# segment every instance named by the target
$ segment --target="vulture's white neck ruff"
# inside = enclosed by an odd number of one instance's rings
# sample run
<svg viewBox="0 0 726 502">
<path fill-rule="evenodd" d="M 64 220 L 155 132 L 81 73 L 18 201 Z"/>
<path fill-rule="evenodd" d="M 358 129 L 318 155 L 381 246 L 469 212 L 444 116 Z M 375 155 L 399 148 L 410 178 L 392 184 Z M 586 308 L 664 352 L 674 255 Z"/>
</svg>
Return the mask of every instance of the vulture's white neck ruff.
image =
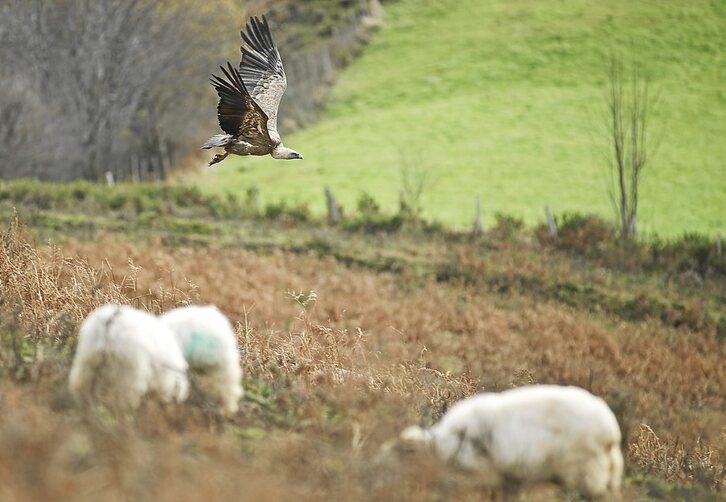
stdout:
<svg viewBox="0 0 726 502">
<path fill-rule="evenodd" d="M 279 144 L 272 150 L 270 155 L 275 159 L 290 160 L 304 158 L 299 153 L 292 149 L 288 148 L 281 144 Z"/>
</svg>

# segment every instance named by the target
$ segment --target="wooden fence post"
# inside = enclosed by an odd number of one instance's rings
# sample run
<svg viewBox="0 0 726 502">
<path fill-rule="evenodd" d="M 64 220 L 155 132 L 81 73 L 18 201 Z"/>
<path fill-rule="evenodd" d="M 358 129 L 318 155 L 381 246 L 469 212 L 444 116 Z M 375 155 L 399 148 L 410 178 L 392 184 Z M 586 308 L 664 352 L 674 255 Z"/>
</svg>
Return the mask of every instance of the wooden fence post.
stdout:
<svg viewBox="0 0 726 502">
<path fill-rule="evenodd" d="M 338 224 L 341 220 L 340 208 L 337 203 L 333 194 L 330 188 L 326 186 L 325 189 L 325 194 L 327 203 L 328 213 L 328 220 L 330 224 L 334 225 Z"/>
<path fill-rule="evenodd" d="M 475 220 L 473 228 L 473 235 L 479 235 L 483 234 L 483 225 L 481 211 L 480 199 L 480 195 L 478 193 L 475 198 Z"/>
<path fill-rule="evenodd" d="M 549 206 L 545 206 L 545 213 L 549 230 L 550 235 L 553 239 L 557 239 L 557 228 L 555 220 L 552 212 Z"/>
<path fill-rule="evenodd" d="M 722 243 L 723 239 L 722 232 L 718 231 L 716 238 L 716 256 L 720 258 L 722 254 Z"/>
</svg>

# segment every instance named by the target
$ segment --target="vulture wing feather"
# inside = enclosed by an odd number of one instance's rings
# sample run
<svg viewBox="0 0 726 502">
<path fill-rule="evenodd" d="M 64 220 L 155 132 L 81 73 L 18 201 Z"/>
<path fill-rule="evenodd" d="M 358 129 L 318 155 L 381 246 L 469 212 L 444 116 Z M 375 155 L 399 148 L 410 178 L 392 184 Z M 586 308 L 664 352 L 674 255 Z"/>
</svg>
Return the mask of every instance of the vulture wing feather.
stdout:
<svg viewBox="0 0 726 502">
<path fill-rule="evenodd" d="M 273 143 L 280 143 L 280 138 L 277 129 L 277 118 L 279 103 L 287 87 L 287 81 L 280 55 L 271 35 L 268 23 L 264 15 L 261 20 L 256 17 L 252 17 L 241 34 L 244 44 L 241 48 L 242 56 L 239 73 L 244 84 L 249 90 L 249 94 L 269 118 L 267 126 Z"/>
<path fill-rule="evenodd" d="M 273 145 L 267 126 L 268 116 L 249 94 L 238 70 L 228 63 L 228 68 L 220 67 L 224 76 L 223 78 L 213 74 L 210 80 L 219 97 L 219 102 L 217 107 L 219 124 L 222 130 L 228 134 L 238 137 L 255 145 L 263 145 L 269 148 Z"/>
</svg>

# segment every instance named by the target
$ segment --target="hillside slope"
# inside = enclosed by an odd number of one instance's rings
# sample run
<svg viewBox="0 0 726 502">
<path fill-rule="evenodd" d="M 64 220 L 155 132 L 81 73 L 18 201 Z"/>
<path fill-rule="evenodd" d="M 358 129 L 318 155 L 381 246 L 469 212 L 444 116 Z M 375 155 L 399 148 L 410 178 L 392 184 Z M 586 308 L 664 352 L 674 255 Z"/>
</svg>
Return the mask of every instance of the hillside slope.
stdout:
<svg viewBox="0 0 726 502">
<path fill-rule="evenodd" d="M 292 164 L 264 159 L 230 159 L 201 179 L 205 189 L 242 191 L 255 183 L 267 202 L 282 198 L 311 203 L 316 211 L 323 211 L 322 186 L 330 185 L 346 207 L 352 207 L 362 191 L 367 191 L 392 212 L 396 207 L 404 169 L 430 172 L 423 197 L 424 215 L 452 225 L 470 225 L 474 194 L 481 194 L 485 213 L 504 212 L 523 217 L 530 223 L 540 220 L 545 203 L 560 212 L 569 210 L 613 214 L 606 192 L 601 130 L 606 64 L 613 50 L 642 62 L 659 100 L 653 119 L 653 135 L 663 138 L 642 187 L 640 229 L 662 235 L 677 235 L 689 229 L 712 233 L 722 229 L 726 202 L 726 142 L 726 92 L 722 86 L 726 49 L 726 7 L 719 1 L 628 2 L 619 0 L 598 4 L 576 0 L 553 2 L 487 0 L 440 1 L 402 0 L 388 6 L 386 24 L 361 57 L 342 74 L 324 118 L 318 124 L 286 139 L 286 143 L 305 154 L 305 163 Z"/>
<path fill-rule="evenodd" d="M 114 208 L 101 208 L 98 186 L 75 184 L 63 197 L 44 205 L 18 207 L 17 214 L 28 221 L 27 231 L 13 216 L 0 221 L 0 500 L 204 500 L 210 502 L 236 500 L 312 500 L 380 501 L 503 500 L 505 494 L 483 490 L 479 478 L 432 461 L 429 455 L 391 449 L 391 442 L 407 424 L 432 424 L 457 400 L 482 390 L 500 390 L 533 382 L 576 384 L 604 397 L 617 414 L 624 432 L 627 473 L 622 501 L 722 501 L 726 482 L 726 365 L 724 277 L 611 266 L 553 246 L 538 244 L 520 233 L 492 232 L 485 243 L 462 236 L 416 231 L 373 235 L 309 223 L 245 218 L 195 194 L 166 187 L 117 186 L 107 192 Z M 108 302 L 130 304 L 158 313 L 186 303 L 215 304 L 231 318 L 245 353 L 242 410 L 224 420 L 196 390 L 185 405 L 160 407 L 150 400 L 132 417 L 114 418 L 104 407 L 84 413 L 73 401 L 66 386 L 79 323 L 93 308 Z M 524 489 L 515 500 L 566 501 L 582 500 L 546 484 Z"/>
</svg>

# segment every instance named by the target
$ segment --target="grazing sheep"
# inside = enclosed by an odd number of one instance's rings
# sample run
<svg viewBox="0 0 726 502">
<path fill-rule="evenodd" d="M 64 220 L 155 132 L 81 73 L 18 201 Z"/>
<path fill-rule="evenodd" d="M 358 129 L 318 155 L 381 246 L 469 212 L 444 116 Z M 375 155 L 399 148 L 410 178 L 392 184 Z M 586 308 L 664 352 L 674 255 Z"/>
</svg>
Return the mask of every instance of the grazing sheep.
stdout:
<svg viewBox="0 0 726 502">
<path fill-rule="evenodd" d="M 509 390 L 499 393 L 483 393 L 463 400 L 452 407 L 437 424 L 426 430 L 414 425 L 402 431 L 401 440 L 426 445 L 433 449 L 441 460 L 457 464 L 466 469 L 480 471 L 484 484 L 497 488 L 510 480 L 524 482 L 555 481 L 589 496 L 601 496 L 619 491 L 623 468 L 623 457 L 620 449 L 621 433 L 614 414 L 603 400 L 580 388 L 550 385 L 533 385 Z"/>
<path fill-rule="evenodd" d="M 236 336 L 228 319 L 216 306 L 191 306 L 174 309 L 161 316 L 161 320 L 171 329 L 199 385 L 205 393 L 224 405 L 225 411 L 233 415 L 238 409 L 238 403 L 243 394 L 241 383 L 242 371 L 240 364 L 240 355 Z"/>
<path fill-rule="evenodd" d="M 143 396 L 154 391 L 163 402 L 182 402 L 188 395 L 187 365 L 171 331 L 153 315 L 124 305 L 105 305 L 91 312 L 81 325 L 77 347 L 69 378 L 70 391 L 80 403 L 101 402 L 118 411 L 126 411 L 137 408 Z"/>
</svg>

